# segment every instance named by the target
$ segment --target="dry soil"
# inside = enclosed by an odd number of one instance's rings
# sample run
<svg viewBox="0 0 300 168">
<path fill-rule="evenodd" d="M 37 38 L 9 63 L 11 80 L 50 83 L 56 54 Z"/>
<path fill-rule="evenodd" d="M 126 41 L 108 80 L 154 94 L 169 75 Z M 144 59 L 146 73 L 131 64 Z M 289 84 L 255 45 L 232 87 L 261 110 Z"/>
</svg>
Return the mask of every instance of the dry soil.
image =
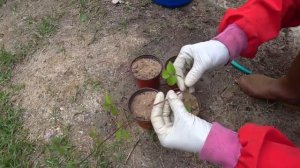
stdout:
<svg viewBox="0 0 300 168">
<path fill-rule="evenodd" d="M 133 62 L 132 66 L 132 70 L 133 74 L 137 79 L 146 80 L 152 79 L 158 76 L 160 73 L 162 69 L 162 65 L 157 61 L 149 58 L 142 58 L 144 59 L 139 59 Z"/>
<path fill-rule="evenodd" d="M 139 128 L 128 114 L 127 103 L 130 95 L 136 90 L 133 77 L 130 71 L 130 61 L 139 55 L 148 54 L 156 55 L 162 60 L 178 54 L 182 46 L 208 40 L 215 36 L 219 22 L 227 8 L 239 6 L 244 1 L 222 0 L 194 0 L 191 4 L 179 9 L 168 9 L 154 4 L 149 0 L 125 0 L 121 3 L 115 5 L 109 0 L 88 0 L 84 1 L 56 0 L 10 0 L 0 8 L 0 46 L 11 52 L 26 51 L 27 55 L 25 59 L 14 67 L 12 84 L 24 87 L 12 98 L 13 102 L 24 110 L 23 115 L 24 127 L 28 129 L 29 137 L 32 141 L 47 142 L 50 138 L 64 133 L 63 129 L 65 125 L 69 125 L 72 142 L 83 155 L 88 155 L 91 150 L 93 140 L 88 134 L 90 130 L 95 130 L 104 137 L 110 134 L 116 127 L 113 121 L 114 117 L 102 109 L 104 93 L 108 91 L 117 107 L 127 115 L 130 125 L 127 129 L 132 135 L 132 139 L 123 145 L 122 149 L 114 150 L 106 153 L 110 162 L 110 167 L 150 168 L 157 167 L 167 168 L 186 167 L 194 167 L 203 168 L 216 166 L 206 162 L 198 160 L 196 155 L 162 147 L 154 134 L 145 132 Z M 241 126 L 248 122 L 264 125 L 271 125 L 277 128 L 290 138 L 295 144 L 300 145 L 300 112 L 287 108 L 280 103 L 254 99 L 247 96 L 235 85 L 234 79 L 244 75 L 230 66 L 226 66 L 206 73 L 196 86 L 197 94 L 201 101 L 200 116 L 210 122 L 218 122 L 229 128 L 237 131 Z M 296 28 L 282 30 L 278 38 L 267 43 L 260 47 L 255 60 L 242 59 L 238 60 L 256 73 L 265 74 L 274 77 L 279 77 L 287 72 L 288 68 L 299 49 L 300 30 Z M 53 17 L 56 31 L 44 37 L 40 37 L 37 28 L 42 19 L 48 17 Z M 138 137 L 142 137 L 126 164 L 121 160 L 116 159 L 119 153 L 127 156 Z M 82 6 L 79 2 L 85 2 Z"/>
<path fill-rule="evenodd" d="M 143 120 L 145 120 L 150 121 L 151 113 L 153 106 L 153 105 L 157 92 L 147 91 L 148 92 L 144 92 L 135 96 L 133 100 L 132 99 L 131 109 L 134 116 Z"/>
</svg>

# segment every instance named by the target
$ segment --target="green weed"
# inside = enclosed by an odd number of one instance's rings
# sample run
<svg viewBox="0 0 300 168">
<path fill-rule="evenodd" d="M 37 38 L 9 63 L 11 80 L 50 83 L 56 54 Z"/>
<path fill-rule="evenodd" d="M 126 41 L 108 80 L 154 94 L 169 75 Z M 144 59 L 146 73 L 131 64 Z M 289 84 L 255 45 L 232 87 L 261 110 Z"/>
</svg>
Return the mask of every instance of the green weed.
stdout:
<svg viewBox="0 0 300 168">
<path fill-rule="evenodd" d="M 21 110 L 13 106 L 10 102 L 8 94 L 0 90 L 0 148 L 0 167 L 29 167 L 30 154 L 33 152 L 34 146 L 32 143 L 27 140 L 27 134 L 22 125 L 22 121 L 20 116 L 21 114 Z"/>
<path fill-rule="evenodd" d="M 79 1 L 80 5 L 80 10 L 79 19 L 81 22 L 85 22 L 89 20 L 88 12 L 89 13 L 87 2 L 88 4 L 87 0 L 81 0 Z"/>
<path fill-rule="evenodd" d="M 79 0 L 81 8 L 82 7 L 86 7 L 87 3 L 87 0 Z"/>
<path fill-rule="evenodd" d="M 37 31 L 39 35 L 43 37 L 44 36 L 48 36 L 52 34 L 52 33 L 56 31 L 56 27 L 53 22 L 54 22 L 54 18 L 48 17 L 44 18 L 43 18 L 40 23 L 38 23 L 37 27 Z"/>
<path fill-rule="evenodd" d="M 80 21 L 82 22 L 86 22 L 88 19 L 88 17 L 86 13 L 80 13 Z"/>
<path fill-rule="evenodd" d="M 129 139 L 130 139 L 131 135 L 129 133 L 123 126 L 119 124 L 118 128 L 119 127 L 122 127 L 117 131 L 115 136 L 117 141 L 122 142 L 120 141 L 125 141 Z"/>
<path fill-rule="evenodd" d="M 0 0 L 0 7 L 6 3 L 8 1 L 6 0 Z"/>
<path fill-rule="evenodd" d="M 118 115 L 118 111 L 116 107 L 112 101 L 112 100 L 108 93 L 106 92 L 105 96 L 104 97 L 104 102 L 103 106 L 104 110 L 108 111 L 109 112 L 114 116 L 117 116 Z"/>
<path fill-rule="evenodd" d="M 77 162 L 76 158 L 78 157 L 74 147 L 67 136 L 60 136 L 52 138 L 50 143 L 46 145 L 45 154 L 45 164 L 49 167 L 60 167 L 75 168 Z"/>
<path fill-rule="evenodd" d="M 99 79 L 95 79 L 89 78 L 89 79 L 85 81 L 83 87 L 84 85 L 84 89 L 86 89 L 90 88 L 94 90 L 99 91 L 101 87 L 102 83 Z"/>
<path fill-rule="evenodd" d="M 123 33 L 127 34 L 128 32 L 127 28 L 128 29 L 129 22 L 128 24 L 129 21 L 126 19 L 125 19 L 123 20 L 119 23 L 119 31 L 120 29 Z"/>
<path fill-rule="evenodd" d="M 119 141 L 125 141 L 129 139 L 131 137 L 129 132 L 127 131 L 122 123 L 120 113 L 118 111 L 117 107 L 116 107 L 108 93 L 106 92 L 105 96 L 104 97 L 104 102 L 103 107 L 105 110 L 110 112 L 113 116 L 117 116 L 117 120 L 115 121 L 116 127 L 117 125 L 118 130 L 115 135 L 116 140 Z"/>
<path fill-rule="evenodd" d="M 103 140 L 100 135 L 96 130 L 90 130 L 89 135 L 92 138 L 93 142 L 93 148 L 94 152 L 92 156 L 93 156 L 93 158 L 96 162 L 97 167 L 103 168 L 107 168 L 109 166 L 109 162 L 107 158 L 105 156 L 105 151 L 107 151 L 108 150 L 106 145 L 101 143 Z"/>
<path fill-rule="evenodd" d="M 12 69 L 13 65 L 16 61 L 16 55 L 13 54 L 7 51 L 3 48 L 1 48 L 0 51 L 0 85 L 10 80 L 12 73 Z"/>
</svg>

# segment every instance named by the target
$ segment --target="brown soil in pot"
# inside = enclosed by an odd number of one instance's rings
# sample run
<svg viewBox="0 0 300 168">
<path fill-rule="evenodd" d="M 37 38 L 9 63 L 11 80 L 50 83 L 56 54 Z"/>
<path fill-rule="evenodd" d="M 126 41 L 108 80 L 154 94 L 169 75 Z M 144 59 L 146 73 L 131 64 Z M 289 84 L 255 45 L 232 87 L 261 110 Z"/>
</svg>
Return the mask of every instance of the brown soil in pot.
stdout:
<svg viewBox="0 0 300 168">
<path fill-rule="evenodd" d="M 185 92 L 183 94 L 183 102 L 187 109 L 189 108 L 191 109 L 191 113 L 195 115 L 198 115 L 200 111 L 200 106 L 198 102 L 198 99 L 193 95 L 189 93 Z"/>
<path fill-rule="evenodd" d="M 134 116 L 139 119 L 144 120 L 150 120 L 151 114 L 152 109 L 153 105 L 157 92 L 152 91 L 148 91 L 140 94 L 135 97 L 134 98 L 131 105 L 131 109 Z"/>
<path fill-rule="evenodd" d="M 162 68 L 161 64 L 157 61 L 149 58 L 141 58 L 143 59 L 139 59 L 134 62 L 133 62 L 132 66 L 132 70 L 133 74 L 137 79 L 146 80 L 152 79 L 159 75 L 159 72 L 160 74 Z"/>
</svg>

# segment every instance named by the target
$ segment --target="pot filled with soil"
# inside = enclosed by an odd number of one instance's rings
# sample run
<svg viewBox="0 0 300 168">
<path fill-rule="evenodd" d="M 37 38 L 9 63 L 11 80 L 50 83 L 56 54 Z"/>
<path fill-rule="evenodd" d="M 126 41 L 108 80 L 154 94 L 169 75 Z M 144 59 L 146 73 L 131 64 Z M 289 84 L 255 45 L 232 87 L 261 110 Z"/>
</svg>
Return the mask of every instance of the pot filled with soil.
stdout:
<svg viewBox="0 0 300 168">
<path fill-rule="evenodd" d="M 160 85 L 160 75 L 162 71 L 163 65 L 161 61 L 156 57 L 152 55 L 142 55 L 133 60 L 131 64 L 131 71 L 136 80 L 136 85 L 137 83 L 138 88 L 151 88 L 158 89 Z"/>
<path fill-rule="evenodd" d="M 197 116 L 199 115 L 200 111 L 200 105 L 197 97 L 190 93 L 186 92 L 182 92 L 183 95 L 182 100 L 184 104 L 186 109 L 187 109 L 187 111 Z"/>
<path fill-rule="evenodd" d="M 153 128 L 151 123 L 150 116 L 151 118 L 151 113 L 156 95 L 158 92 L 157 90 L 150 88 L 143 88 L 141 89 L 140 89 L 134 93 L 132 95 L 129 100 L 128 105 L 129 110 L 131 113 L 134 119 L 136 120 L 140 127 L 149 130 Z"/>
</svg>

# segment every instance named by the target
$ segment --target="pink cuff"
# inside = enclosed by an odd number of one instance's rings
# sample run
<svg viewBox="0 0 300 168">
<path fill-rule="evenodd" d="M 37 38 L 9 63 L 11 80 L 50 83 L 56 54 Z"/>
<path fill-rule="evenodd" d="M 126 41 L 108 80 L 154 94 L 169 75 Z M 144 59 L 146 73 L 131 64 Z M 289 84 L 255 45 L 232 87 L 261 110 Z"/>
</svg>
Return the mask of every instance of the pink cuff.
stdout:
<svg viewBox="0 0 300 168">
<path fill-rule="evenodd" d="M 228 48 L 230 56 L 230 59 L 233 60 L 239 57 L 240 53 L 245 49 L 247 48 L 247 37 L 245 33 L 240 27 L 235 24 L 229 24 L 231 25 L 227 26 L 225 30 L 219 34 L 214 38 L 212 39 L 220 41 L 222 43 Z"/>
<path fill-rule="evenodd" d="M 202 149 L 199 153 L 199 158 L 203 160 L 206 160 L 221 166 L 224 168 L 232 168 L 236 166 L 238 159 L 239 159 L 241 146 L 237 133 L 229 129 L 228 129 L 217 123 L 213 123 L 212 128 L 206 140 Z"/>
</svg>

